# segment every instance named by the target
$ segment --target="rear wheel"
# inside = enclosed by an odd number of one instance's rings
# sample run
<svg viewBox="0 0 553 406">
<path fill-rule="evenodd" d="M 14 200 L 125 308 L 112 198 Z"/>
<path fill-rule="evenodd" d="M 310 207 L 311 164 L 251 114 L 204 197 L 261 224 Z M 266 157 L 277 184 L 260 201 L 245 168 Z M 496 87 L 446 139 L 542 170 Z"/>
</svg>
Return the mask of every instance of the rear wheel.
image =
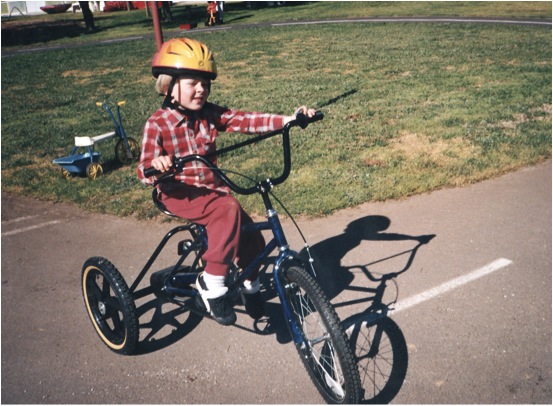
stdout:
<svg viewBox="0 0 553 406">
<path fill-rule="evenodd" d="M 121 164 L 125 165 L 129 164 L 134 161 L 138 161 L 140 157 L 141 151 L 140 147 L 137 141 L 131 138 L 127 138 L 127 144 L 124 139 L 120 139 L 117 143 L 115 149 L 116 158 Z M 128 142 L 128 148 L 126 147 Z"/>
<path fill-rule="evenodd" d="M 98 257 L 89 258 L 84 264 L 82 271 L 82 292 L 88 314 L 96 331 L 104 343 L 114 352 L 127 355 L 135 353 L 139 338 L 139 327 L 137 313 L 133 298 L 124 279 L 114 265 L 104 258 Z"/>
<path fill-rule="evenodd" d="M 292 266 L 284 271 L 285 278 L 286 300 L 291 310 L 294 321 L 298 326 L 303 339 L 302 343 L 296 345 L 301 358 L 314 383 L 325 400 L 330 403 L 358 403 L 360 399 L 360 379 L 352 350 L 335 311 L 314 279 L 301 267 Z M 290 325 L 293 338 L 294 334 Z"/>
</svg>

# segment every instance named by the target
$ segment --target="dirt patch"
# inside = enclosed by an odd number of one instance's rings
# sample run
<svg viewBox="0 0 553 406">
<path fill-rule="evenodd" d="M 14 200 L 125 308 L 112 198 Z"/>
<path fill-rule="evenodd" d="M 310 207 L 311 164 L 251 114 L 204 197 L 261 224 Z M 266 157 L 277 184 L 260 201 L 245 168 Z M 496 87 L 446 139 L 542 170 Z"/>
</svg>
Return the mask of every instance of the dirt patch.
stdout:
<svg viewBox="0 0 553 406">
<path fill-rule="evenodd" d="M 427 157 L 433 161 L 438 163 L 449 157 L 466 158 L 472 154 L 473 147 L 468 143 L 460 138 L 456 138 L 448 141 L 442 140 L 431 142 L 428 138 L 415 133 L 403 132 L 399 138 L 395 140 L 391 145 L 393 149 L 402 153 L 407 158 L 411 160 L 417 159 L 421 157 Z"/>
</svg>

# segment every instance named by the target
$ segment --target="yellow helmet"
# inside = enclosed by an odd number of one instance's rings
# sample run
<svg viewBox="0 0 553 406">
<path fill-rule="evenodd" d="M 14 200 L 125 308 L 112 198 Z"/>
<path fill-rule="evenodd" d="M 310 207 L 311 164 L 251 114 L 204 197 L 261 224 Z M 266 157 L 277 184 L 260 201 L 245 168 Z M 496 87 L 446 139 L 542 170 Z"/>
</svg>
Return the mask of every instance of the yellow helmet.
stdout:
<svg viewBox="0 0 553 406">
<path fill-rule="evenodd" d="M 195 74 L 210 80 L 214 80 L 217 76 L 217 69 L 213 55 L 207 46 L 195 40 L 186 38 L 174 38 L 162 44 L 161 48 L 155 55 L 152 62 L 152 70 L 153 76 L 157 78 L 161 74 L 165 74 L 176 77 L 186 74 Z"/>
</svg>

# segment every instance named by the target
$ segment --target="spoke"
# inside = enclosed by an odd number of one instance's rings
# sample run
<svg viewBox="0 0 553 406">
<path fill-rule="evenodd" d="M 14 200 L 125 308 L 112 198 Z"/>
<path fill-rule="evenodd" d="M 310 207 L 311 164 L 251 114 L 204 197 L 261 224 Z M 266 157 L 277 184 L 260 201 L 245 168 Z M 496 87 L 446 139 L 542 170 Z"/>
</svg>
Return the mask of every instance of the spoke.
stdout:
<svg viewBox="0 0 553 406">
<path fill-rule="evenodd" d="M 111 316 L 112 318 L 114 315 L 118 315 L 119 311 L 121 310 L 119 301 L 114 297 L 108 297 L 110 298 L 106 298 L 104 303 L 106 307 L 106 314 Z"/>
<path fill-rule="evenodd" d="M 103 278 L 102 285 L 102 293 L 104 298 L 108 298 L 110 295 L 110 286 L 109 281 L 105 278 Z"/>
<path fill-rule="evenodd" d="M 96 277 L 92 277 L 87 279 L 88 291 L 89 296 L 93 296 L 91 297 L 96 300 L 96 302 L 100 301 L 102 297 L 102 293 L 100 289 L 100 288 L 96 282 Z"/>
<path fill-rule="evenodd" d="M 343 375 L 340 370 L 338 361 L 334 351 L 334 348 L 328 344 L 325 345 L 319 356 L 313 358 L 319 369 L 321 371 L 321 375 L 324 376 L 326 385 L 338 396 L 343 397 L 344 395 L 344 391 L 342 387 L 343 381 Z M 328 351 L 328 355 L 324 354 Z"/>
</svg>

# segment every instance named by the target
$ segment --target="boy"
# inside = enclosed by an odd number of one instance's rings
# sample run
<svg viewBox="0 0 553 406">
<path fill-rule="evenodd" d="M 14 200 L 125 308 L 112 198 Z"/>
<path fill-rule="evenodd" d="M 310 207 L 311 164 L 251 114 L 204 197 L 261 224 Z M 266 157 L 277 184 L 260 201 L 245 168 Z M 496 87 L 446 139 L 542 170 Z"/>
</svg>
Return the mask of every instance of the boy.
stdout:
<svg viewBox="0 0 553 406">
<path fill-rule="evenodd" d="M 263 133 L 281 128 L 296 117 L 258 113 L 241 112 L 207 102 L 210 91 L 211 81 L 217 77 L 217 68 L 212 54 L 204 44 L 188 38 L 177 38 L 164 43 L 152 61 L 152 74 L 157 78 L 156 90 L 165 97 L 162 107 L 151 116 L 145 125 L 140 163 L 137 169 L 138 177 L 146 184 L 153 184 L 154 178 L 145 178 L 143 168 L 151 166 L 163 173 L 170 169 L 172 156 L 180 157 L 195 154 L 203 155 L 216 149 L 216 138 L 219 131 L 250 133 Z M 219 178 L 198 162 L 193 162 L 170 182 L 158 185 L 162 200 L 167 209 L 176 215 L 206 227 L 209 240 L 208 248 L 203 257 L 206 262 L 205 270 L 198 278 L 196 286 L 207 309 L 216 321 L 224 325 L 235 324 L 236 315 L 226 294 L 225 279 L 234 260 L 242 270 L 262 251 L 265 245 L 261 232 L 240 235 L 240 226 L 252 221 Z M 247 313 L 255 320 L 263 316 L 263 308 L 258 273 L 254 273 L 244 284 L 244 294 Z M 315 110 L 303 106 L 299 109 L 310 118 L 315 114 Z"/>
</svg>

